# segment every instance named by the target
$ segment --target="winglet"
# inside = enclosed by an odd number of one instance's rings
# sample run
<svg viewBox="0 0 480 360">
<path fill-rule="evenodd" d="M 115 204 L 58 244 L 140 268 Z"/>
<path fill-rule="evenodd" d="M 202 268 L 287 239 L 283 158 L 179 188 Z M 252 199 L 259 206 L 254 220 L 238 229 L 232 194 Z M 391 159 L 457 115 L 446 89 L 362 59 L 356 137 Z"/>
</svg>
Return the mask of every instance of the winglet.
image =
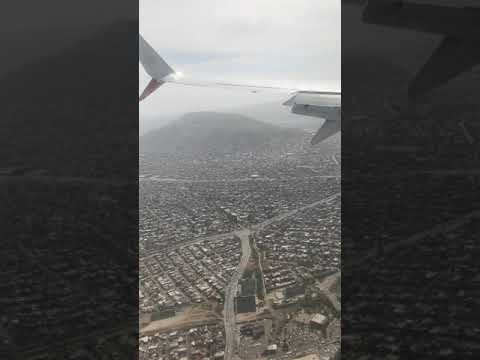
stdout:
<svg viewBox="0 0 480 360">
<path fill-rule="evenodd" d="M 152 79 L 143 92 L 139 99 L 139 101 L 143 100 L 152 93 L 166 81 L 162 79 L 175 72 L 145 40 L 139 33 L 139 58 L 140 62 L 147 73 Z"/>
<path fill-rule="evenodd" d="M 142 101 L 157 89 L 165 82 L 161 81 L 158 81 L 152 78 L 148 85 L 147 86 L 144 90 L 139 98 L 139 101 Z"/>
</svg>

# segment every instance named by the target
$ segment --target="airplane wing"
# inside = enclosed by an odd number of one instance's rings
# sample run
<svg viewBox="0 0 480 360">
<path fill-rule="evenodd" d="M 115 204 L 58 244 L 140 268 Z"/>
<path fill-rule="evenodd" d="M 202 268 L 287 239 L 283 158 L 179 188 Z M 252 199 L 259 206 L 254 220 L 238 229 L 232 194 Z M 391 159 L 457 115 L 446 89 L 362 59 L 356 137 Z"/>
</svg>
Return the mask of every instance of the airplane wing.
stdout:
<svg viewBox="0 0 480 360">
<path fill-rule="evenodd" d="M 334 92 L 323 92 L 299 91 L 282 105 L 291 106 L 291 112 L 295 114 L 323 118 L 326 120 L 311 140 L 311 144 L 314 145 L 328 138 L 341 130 L 341 98 L 339 94 Z"/>
<path fill-rule="evenodd" d="M 295 114 L 323 118 L 326 120 L 312 140 L 313 145 L 331 136 L 340 131 L 341 125 L 341 92 L 319 91 L 303 91 L 299 89 L 255 85 L 230 83 L 226 82 L 214 82 L 200 81 L 186 78 L 182 74 L 176 73 L 144 39 L 140 34 L 139 36 L 139 59 L 147 74 L 151 76 L 151 80 L 140 96 L 139 101 L 143 100 L 153 93 L 158 88 L 165 83 L 172 83 L 189 86 L 214 87 L 228 89 L 239 89 L 255 93 L 264 92 L 283 92 L 290 94 L 290 98 L 282 104 L 290 107 L 290 111 Z"/>
<path fill-rule="evenodd" d="M 478 8 L 457 7 L 433 4 L 419 3 L 413 1 L 395 0 L 368 0 L 367 5 L 364 9 L 362 17 L 363 21 L 367 23 L 414 31 L 443 35 L 444 37 L 440 44 L 432 55 L 423 66 L 410 83 L 408 91 L 408 95 L 413 98 L 419 95 L 426 93 L 443 84 L 460 74 L 470 69 L 480 62 L 480 57 L 478 23 Z M 348 0 L 354 2 L 360 3 L 360 0 Z"/>
<path fill-rule="evenodd" d="M 414 97 L 419 94 L 425 93 L 438 86 L 446 82 L 460 74 L 472 68 L 480 62 L 480 50 L 474 42 L 446 36 L 412 81 L 409 87 L 409 95 Z"/>
</svg>

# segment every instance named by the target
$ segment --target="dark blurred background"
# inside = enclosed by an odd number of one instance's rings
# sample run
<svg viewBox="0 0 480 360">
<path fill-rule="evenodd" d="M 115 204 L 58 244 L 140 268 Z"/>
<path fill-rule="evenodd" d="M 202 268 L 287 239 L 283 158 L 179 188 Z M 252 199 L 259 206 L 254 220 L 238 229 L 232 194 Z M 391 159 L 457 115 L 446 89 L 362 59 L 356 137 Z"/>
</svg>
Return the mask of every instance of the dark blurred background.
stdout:
<svg viewBox="0 0 480 360">
<path fill-rule="evenodd" d="M 342 95 L 343 116 L 342 142 L 342 359 L 449 359 L 478 357 L 479 349 L 475 341 L 479 331 L 472 315 L 478 307 L 478 253 L 480 193 L 479 149 L 480 129 L 478 118 L 480 111 L 477 47 L 480 38 L 473 25 L 480 9 L 458 9 L 458 2 L 442 3 L 453 7 L 445 12 L 440 2 L 418 1 L 403 2 L 370 1 L 368 5 L 379 4 L 378 8 L 365 18 L 366 1 L 344 1 L 342 5 Z M 454 49 L 436 58 L 433 81 L 453 71 L 459 63 L 473 63 L 445 81 L 420 94 L 411 97 L 412 84 L 448 33 L 426 33 L 401 25 L 406 23 L 427 28 L 430 22 L 441 29 L 457 32 L 454 41 L 470 43 L 471 47 Z M 424 4 L 422 8 L 406 7 L 405 3 Z M 408 8 L 408 16 L 398 15 Z"/>
<path fill-rule="evenodd" d="M 138 307 L 138 107 L 138 3 L 131 1 L 53 1 L 31 2 L 21 0 L 2 5 L 0 41 L 2 49 L 0 73 L 1 124 L 0 139 L 0 192 L 2 225 L 0 229 L 2 264 L 2 308 L 0 312 L 0 357 L 7 359 L 37 358 L 41 359 L 100 358 L 135 358 L 137 351 Z"/>
</svg>

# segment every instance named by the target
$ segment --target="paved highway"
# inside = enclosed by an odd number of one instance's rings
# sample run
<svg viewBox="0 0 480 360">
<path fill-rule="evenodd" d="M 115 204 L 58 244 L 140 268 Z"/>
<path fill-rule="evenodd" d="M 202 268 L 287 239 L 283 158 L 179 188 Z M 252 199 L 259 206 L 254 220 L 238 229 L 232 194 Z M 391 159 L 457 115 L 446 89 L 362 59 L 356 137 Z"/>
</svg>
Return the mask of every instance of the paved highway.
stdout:
<svg viewBox="0 0 480 360">
<path fill-rule="evenodd" d="M 243 178 L 221 179 L 197 179 L 199 180 L 192 179 L 170 178 L 163 178 L 159 176 L 141 176 L 138 181 L 149 182 L 176 183 L 227 183 L 250 182 L 270 182 L 286 180 L 307 179 L 319 179 L 340 178 L 340 175 L 311 175 L 313 176 L 293 177 L 272 178 L 268 177 L 251 177 Z"/>
<path fill-rule="evenodd" d="M 254 232 L 258 231 L 270 225 L 275 222 L 280 221 L 297 213 L 314 207 L 321 204 L 325 204 L 330 202 L 339 196 L 340 196 L 340 193 L 336 193 L 332 195 L 325 198 L 293 210 L 287 211 L 276 216 L 272 218 L 266 220 L 260 223 L 252 225 L 249 229 Z M 231 232 L 225 233 L 204 237 L 174 245 L 167 248 L 170 250 L 176 249 L 180 249 L 186 247 L 206 241 L 207 242 L 230 238 L 235 235 L 245 230 L 237 230 Z M 154 250 L 148 253 L 141 257 L 143 259 L 147 259 L 163 253 L 165 249 L 159 250 Z"/>
<path fill-rule="evenodd" d="M 242 256 L 239 264 L 225 290 L 224 316 L 225 334 L 225 349 L 224 360 L 235 360 L 239 358 L 236 352 L 238 347 L 239 337 L 238 331 L 236 326 L 235 307 L 235 298 L 237 291 L 239 281 L 242 277 L 251 255 L 251 249 L 249 241 L 249 235 L 254 231 L 258 231 L 275 222 L 283 220 L 299 212 L 316 206 L 322 204 L 328 203 L 338 197 L 341 193 L 336 193 L 331 196 L 299 208 L 281 214 L 251 227 L 251 229 L 245 229 L 233 232 L 240 238 L 241 242 Z"/>
<path fill-rule="evenodd" d="M 240 238 L 242 251 L 242 254 L 240 262 L 232 277 L 230 282 L 227 286 L 225 293 L 224 314 L 225 336 L 225 340 L 226 342 L 224 359 L 231 360 L 236 358 L 235 353 L 238 343 L 239 338 L 236 325 L 235 310 L 235 294 L 236 296 L 239 281 L 242 277 L 250 258 L 251 250 L 249 239 L 250 231 L 247 229 L 236 232 L 236 235 Z"/>
<path fill-rule="evenodd" d="M 231 360 L 240 359 L 236 354 L 236 350 L 238 346 L 239 336 L 236 325 L 235 312 L 235 298 L 239 281 L 242 277 L 251 255 L 251 250 L 249 240 L 249 235 L 258 231 L 274 223 L 285 219 L 300 212 L 322 204 L 327 204 L 341 195 L 339 192 L 332 195 L 304 206 L 285 212 L 274 217 L 245 229 L 235 231 L 201 238 L 173 246 L 172 249 L 180 249 L 187 246 L 205 241 L 211 241 L 228 238 L 237 235 L 241 241 L 242 254 L 240 262 L 235 271 L 230 281 L 225 290 L 224 317 L 224 321 L 226 338 L 226 342 L 224 359 Z M 155 251 L 141 258 L 149 258 L 161 252 Z"/>
</svg>

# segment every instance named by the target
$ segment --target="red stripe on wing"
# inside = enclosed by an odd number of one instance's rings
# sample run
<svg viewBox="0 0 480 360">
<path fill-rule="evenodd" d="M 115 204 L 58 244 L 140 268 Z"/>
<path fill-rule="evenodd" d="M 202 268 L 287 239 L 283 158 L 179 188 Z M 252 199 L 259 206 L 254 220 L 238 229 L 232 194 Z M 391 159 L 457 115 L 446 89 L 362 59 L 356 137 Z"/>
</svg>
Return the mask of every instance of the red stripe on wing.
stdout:
<svg viewBox="0 0 480 360">
<path fill-rule="evenodd" d="M 143 92 L 139 98 L 139 102 L 143 100 L 151 94 L 157 89 L 165 82 L 161 81 L 157 81 L 157 80 L 152 78 L 148 85 L 146 87 Z"/>
</svg>

